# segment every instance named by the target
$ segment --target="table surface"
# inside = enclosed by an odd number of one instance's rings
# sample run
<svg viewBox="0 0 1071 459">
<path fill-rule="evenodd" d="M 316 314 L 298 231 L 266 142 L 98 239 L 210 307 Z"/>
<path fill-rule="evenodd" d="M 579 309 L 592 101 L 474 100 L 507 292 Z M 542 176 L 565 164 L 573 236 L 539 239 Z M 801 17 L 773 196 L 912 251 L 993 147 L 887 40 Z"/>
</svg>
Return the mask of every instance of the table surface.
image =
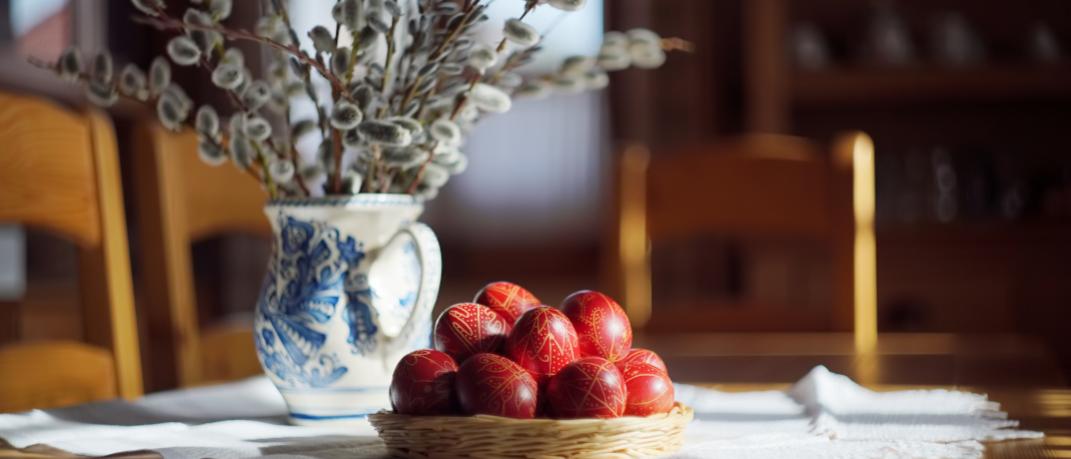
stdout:
<svg viewBox="0 0 1071 459">
<path fill-rule="evenodd" d="M 822 364 L 834 371 L 847 375 L 876 390 L 895 390 L 942 387 L 989 394 L 991 399 L 1000 403 L 1011 419 L 1021 420 L 1021 428 L 1045 432 L 1045 439 L 1009 441 L 989 444 L 985 455 L 987 459 L 1071 458 L 1071 390 L 1045 350 L 1030 340 L 1012 336 L 987 336 L 969 337 L 939 334 L 891 336 L 883 335 L 877 354 L 857 355 L 850 349 L 850 336 L 833 334 L 793 335 L 720 335 L 675 335 L 671 337 L 637 337 L 638 345 L 655 349 L 665 357 L 674 379 L 726 391 L 746 391 L 784 389 L 815 365 Z M 6 445 L 0 439 L 0 457 L 20 458 L 75 457 L 44 446 L 19 450 Z M 142 452 L 119 455 L 128 458 L 155 458 L 159 456 Z"/>
</svg>

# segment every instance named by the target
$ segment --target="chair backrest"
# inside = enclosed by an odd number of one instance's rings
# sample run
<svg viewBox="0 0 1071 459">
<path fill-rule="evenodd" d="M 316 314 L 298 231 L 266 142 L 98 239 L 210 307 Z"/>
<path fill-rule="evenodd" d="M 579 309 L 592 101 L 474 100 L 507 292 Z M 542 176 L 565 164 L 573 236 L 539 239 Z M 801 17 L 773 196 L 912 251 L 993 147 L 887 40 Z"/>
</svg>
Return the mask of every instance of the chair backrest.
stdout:
<svg viewBox="0 0 1071 459">
<path fill-rule="evenodd" d="M 99 350 L 80 349 L 71 343 L 9 347 L 0 353 L 0 374 L 20 376 L 0 378 L 0 399 L 6 399 L 5 408 L 15 408 L 21 398 L 35 406 L 82 401 L 118 395 L 129 399 L 141 395 L 142 387 L 137 327 L 134 309 L 127 235 L 114 130 L 109 120 L 100 112 L 73 113 L 43 100 L 0 93 L 0 188 L 0 222 L 15 222 L 50 232 L 73 241 L 79 251 L 79 279 L 83 310 L 84 338 L 89 344 L 105 349 L 109 359 L 81 359 L 86 354 L 101 355 Z M 110 380 L 99 381 L 98 388 L 79 388 L 64 369 L 67 364 L 72 372 L 91 361 L 106 361 L 113 366 Z M 26 356 L 32 354 L 35 365 L 25 367 Z"/>
<path fill-rule="evenodd" d="M 147 318 L 154 365 L 150 374 L 154 387 L 188 386 L 216 379 L 225 375 L 206 373 L 206 366 L 217 368 L 227 364 L 218 362 L 220 356 L 230 356 L 255 362 L 251 326 L 221 329 L 222 336 L 206 336 L 199 327 L 191 253 L 191 244 L 211 237 L 230 234 L 270 235 L 270 227 L 262 211 L 268 195 L 248 176 L 229 163 L 215 168 L 202 162 L 197 153 L 197 137 L 193 132 L 171 133 L 153 121 L 137 125 L 134 132 L 137 209 L 143 260 L 139 275 L 145 286 L 143 311 Z M 245 347 L 230 346 L 226 343 L 242 343 Z M 250 363 L 242 363 L 241 368 L 250 368 Z"/>
<path fill-rule="evenodd" d="M 838 137 L 830 154 L 805 139 L 775 135 L 746 135 L 717 145 L 684 149 L 651 157 L 644 147 L 635 146 L 624 149 L 618 169 L 617 232 L 618 247 L 614 273 L 634 324 L 675 329 L 685 326 L 713 330 L 756 331 L 855 330 L 860 348 L 869 346 L 876 332 L 875 253 L 873 235 L 874 172 L 872 143 L 864 133 L 850 133 Z M 832 308 L 829 317 L 814 317 L 813 313 L 786 308 L 770 309 L 757 305 L 725 309 L 688 310 L 673 317 L 674 311 L 652 310 L 649 247 L 651 241 L 682 240 L 711 234 L 736 239 L 786 238 L 813 241 L 827 247 L 832 266 Z"/>
</svg>

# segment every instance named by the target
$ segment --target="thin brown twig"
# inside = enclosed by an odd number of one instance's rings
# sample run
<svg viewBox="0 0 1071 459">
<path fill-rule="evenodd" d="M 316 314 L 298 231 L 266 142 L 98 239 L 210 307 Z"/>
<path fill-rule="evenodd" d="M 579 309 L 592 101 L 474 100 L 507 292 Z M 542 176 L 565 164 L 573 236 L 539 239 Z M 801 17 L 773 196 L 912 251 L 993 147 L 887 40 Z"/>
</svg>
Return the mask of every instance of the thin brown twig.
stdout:
<svg viewBox="0 0 1071 459">
<path fill-rule="evenodd" d="M 407 194 L 414 194 L 425 173 L 426 169 L 434 157 L 434 150 L 438 147 L 438 142 L 436 140 L 427 150 L 427 157 L 418 170 L 413 180 L 408 187 L 406 191 Z"/>
<path fill-rule="evenodd" d="M 56 64 L 44 61 L 31 56 L 26 61 L 33 66 L 42 69 L 58 73 Z M 117 91 L 120 98 L 132 101 L 153 110 L 157 99 L 153 98 L 142 100 L 132 96 L 127 95 Z M 248 174 L 257 182 L 263 181 L 259 172 L 251 167 L 238 167 L 244 172 Z M 85 71 L 78 74 L 78 83 L 83 85 L 88 84 L 90 77 Z M 181 123 L 188 128 L 196 130 L 193 117 L 189 117 Z M 220 145 L 229 157 L 230 155 L 230 150 L 228 146 L 227 139 L 223 138 Z"/>
<path fill-rule="evenodd" d="M 301 173 L 300 163 L 296 146 L 292 133 L 287 136 L 289 141 L 290 155 L 290 159 L 295 172 L 295 180 L 304 194 L 309 197 L 310 192 Z M 291 125 L 291 120 L 289 103 L 288 102 L 285 111 L 285 122 L 288 127 Z"/>
<path fill-rule="evenodd" d="M 332 139 L 334 166 L 334 174 L 332 188 L 332 192 L 338 195 L 341 191 L 341 174 L 342 150 L 341 135 L 340 131 L 336 129 L 332 129 Z"/>
<path fill-rule="evenodd" d="M 286 52 L 302 63 L 312 67 L 323 77 L 331 83 L 333 90 L 340 91 L 345 87 L 341 81 L 327 69 L 323 63 L 317 61 L 295 45 L 289 45 L 240 29 L 230 29 L 223 27 L 187 24 L 178 19 L 162 13 L 158 18 L 138 17 L 133 18 L 133 22 L 149 25 L 161 30 L 198 30 L 216 32 L 231 40 L 239 40 L 255 42 Z"/>
</svg>

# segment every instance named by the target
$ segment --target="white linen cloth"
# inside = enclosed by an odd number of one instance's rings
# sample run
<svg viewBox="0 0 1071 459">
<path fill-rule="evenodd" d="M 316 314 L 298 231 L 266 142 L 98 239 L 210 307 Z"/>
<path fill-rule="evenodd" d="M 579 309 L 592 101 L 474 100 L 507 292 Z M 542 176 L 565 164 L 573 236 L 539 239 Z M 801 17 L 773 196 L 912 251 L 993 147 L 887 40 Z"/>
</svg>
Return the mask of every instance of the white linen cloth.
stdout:
<svg viewBox="0 0 1071 459">
<path fill-rule="evenodd" d="M 696 420 L 687 428 L 685 446 L 674 458 L 946 458 L 959 459 L 980 458 L 984 449 L 981 441 L 1042 437 L 1041 433 L 1013 429 L 1019 425 L 983 395 L 944 390 L 921 390 L 877 393 L 862 387 L 845 377 L 818 366 L 787 391 L 730 393 L 677 384 L 677 399 L 695 408 Z M 285 425 L 285 406 L 281 397 L 265 377 L 224 385 L 152 394 L 132 403 L 115 401 L 52 410 L 0 415 L 0 437 L 18 448 L 41 444 L 78 454 L 101 455 L 138 450 L 153 450 L 170 459 L 271 457 L 352 458 L 382 458 L 386 451 L 369 424 L 362 422 L 346 427 L 309 427 Z"/>
</svg>

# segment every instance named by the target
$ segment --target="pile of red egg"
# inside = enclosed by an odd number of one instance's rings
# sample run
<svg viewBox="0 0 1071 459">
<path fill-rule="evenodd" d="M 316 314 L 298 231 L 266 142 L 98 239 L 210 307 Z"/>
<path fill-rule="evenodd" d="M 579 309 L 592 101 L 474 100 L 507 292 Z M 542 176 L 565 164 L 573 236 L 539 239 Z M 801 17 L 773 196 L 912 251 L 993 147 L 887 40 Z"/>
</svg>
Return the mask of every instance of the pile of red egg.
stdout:
<svg viewBox="0 0 1071 459">
<path fill-rule="evenodd" d="M 652 351 L 632 348 L 632 331 L 628 318 L 620 306 L 608 296 L 594 291 L 578 291 L 568 296 L 558 309 L 543 305 L 533 294 L 518 285 L 507 282 L 495 282 L 484 287 L 471 303 L 456 304 L 444 311 L 436 321 L 434 335 L 435 350 L 418 350 L 403 357 L 394 371 L 390 394 L 395 413 L 411 415 L 485 414 L 525 419 L 537 417 L 570 418 L 610 418 L 622 416 L 644 416 L 668 412 L 674 404 L 674 391 L 663 360 Z"/>
</svg>

